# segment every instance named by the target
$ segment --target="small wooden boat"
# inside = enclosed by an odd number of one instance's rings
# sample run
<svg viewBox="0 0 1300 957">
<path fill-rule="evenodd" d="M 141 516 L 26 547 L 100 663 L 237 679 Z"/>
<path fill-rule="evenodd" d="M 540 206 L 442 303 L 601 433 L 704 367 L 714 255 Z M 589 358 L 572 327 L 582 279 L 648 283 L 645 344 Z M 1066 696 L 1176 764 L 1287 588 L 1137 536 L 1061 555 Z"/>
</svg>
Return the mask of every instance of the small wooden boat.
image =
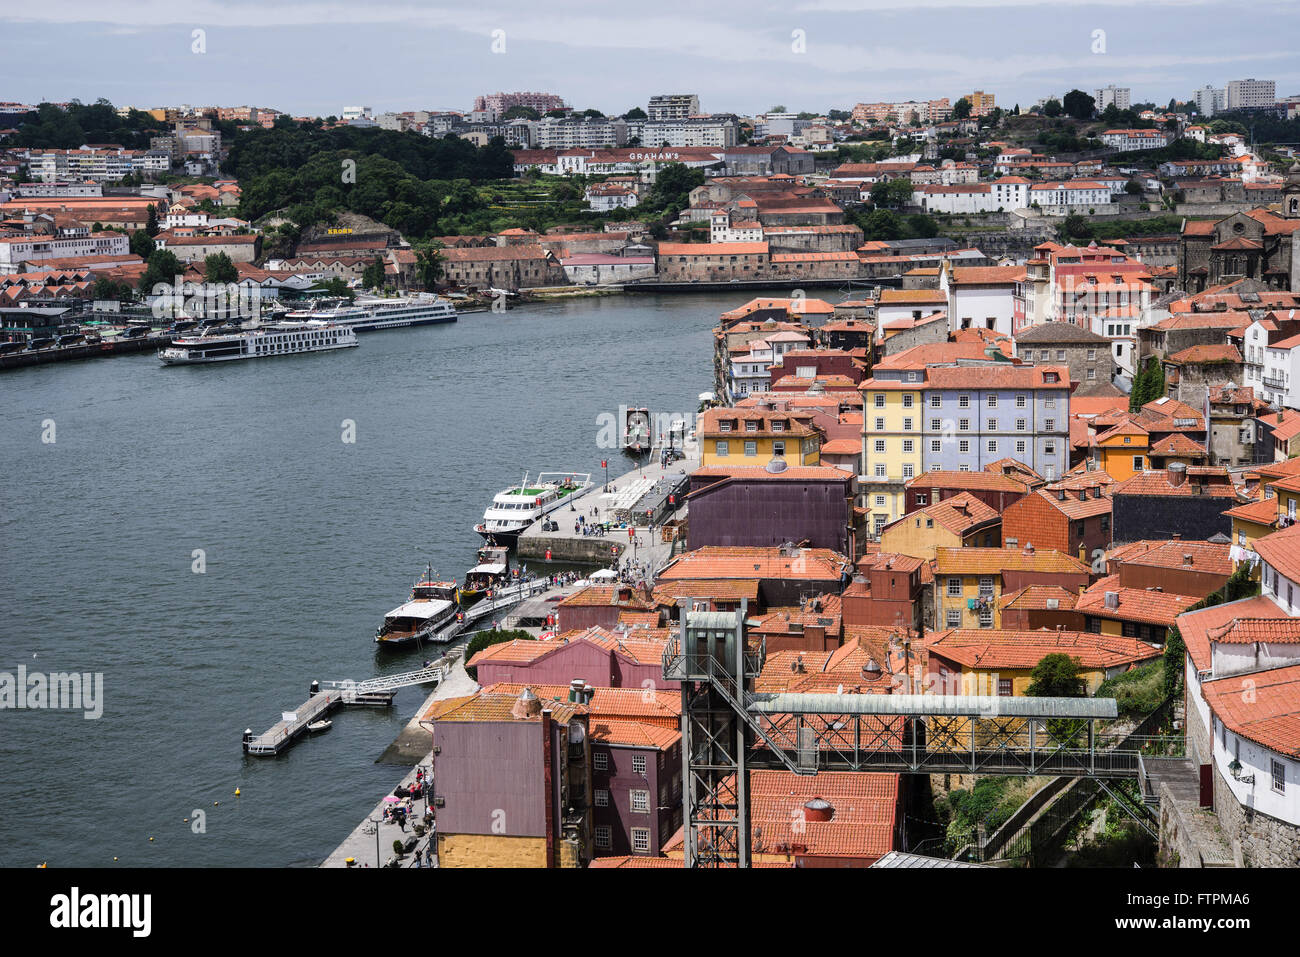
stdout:
<svg viewBox="0 0 1300 957">
<path fill-rule="evenodd" d="M 328 719 L 322 719 L 308 724 L 307 729 L 310 734 L 319 734 L 328 731 L 332 726 L 332 721 Z"/>
</svg>

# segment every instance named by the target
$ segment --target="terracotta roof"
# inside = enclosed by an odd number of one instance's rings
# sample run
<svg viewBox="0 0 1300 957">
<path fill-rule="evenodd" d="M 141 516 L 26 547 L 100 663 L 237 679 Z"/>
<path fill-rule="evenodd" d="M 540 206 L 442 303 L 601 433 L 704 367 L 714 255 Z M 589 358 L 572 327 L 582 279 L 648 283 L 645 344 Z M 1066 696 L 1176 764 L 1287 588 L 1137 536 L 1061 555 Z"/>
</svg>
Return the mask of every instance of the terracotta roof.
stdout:
<svg viewBox="0 0 1300 957">
<path fill-rule="evenodd" d="M 682 740 L 680 731 L 634 721 L 593 718 L 590 724 L 590 737 L 594 743 L 652 749 L 662 751 L 667 750 Z"/>
<path fill-rule="evenodd" d="M 707 546 L 683 554 L 674 559 L 659 572 L 658 581 L 713 579 L 786 579 L 825 580 L 838 579 L 849 563 L 847 558 L 829 549 L 819 548 L 804 548 L 785 553 L 778 547 Z"/>
<path fill-rule="evenodd" d="M 1253 673 L 1249 677 L 1252 695 L 1243 694 L 1244 676 L 1227 677 L 1202 683 L 1202 693 L 1211 710 L 1236 734 L 1275 752 L 1295 758 L 1300 757 L 1300 664 Z"/>
<path fill-rule="evenodd" d="M 999 472 L 977 471 L 966 472 L 946 471 L 925 472 L 909 481 L 905 486 L 909 489 L 954 488 L 968 490 L 1015 492 L 1024 493 L 1028 491 L 1028 486 L 1019 480 Z"/>
<path fill-rule="evenodd" d="M 1166 592 L 1120 586 L 1118 575 L 1100 579 L 1079 596 L 1074 607 L 1076 611 L 1102 618 L 1172 626 L 1178 615 L 1200 600 L 1200 596 L 1190 596 Z M 1105 604 L 1106 593 L 1116 593 L 1119 604 L 1114 609 Z"/>
<path fill-rule="evenodd" d="M 1035 667 L 1046 655 L 1063 653 L 1078 659 L 1084 669 L 1108 669 L 1155 659 L 1163 654 L 1162 650 L 1132 638 L 1072 631 L 1036 630 L 955 629 L 938 633 L 926 641 L 927 650 L 965 668 L 987 670 L 1002 668 L 1023 670 Z"/>
<path fill-rule="evenodd" d="M 586 709 L 593 717 L 633 719 L 643 721 L 659 721 L 663 727 L 677 728 L 680 717 L 680 695 L 679 691 L 654 690 L 638 688 L 615 688 L 593 687 L 594 694 Z M 545 704 L 552 701 L 566 702 L 570 690 L 568 685 L 554 685 L 499 682 L 484 688 L 482 692 L 517 697 L 524 687 L 531 687 L 533 691 Z"/>
<path fill-rule="evenodd" d="M 589 585 L 567 596 L 557 603 L 559 607 L 596 606 L 614 606 L 646 610 L 652 607 L 649 602 L 637 594 L 636 590 L 627 585 Z M 629 593 L 625 596 L 619 597 L 623 592 Z"/>
<path fill-rule="evenodd" d="M 954 267 L 949 277 L 952 285 L 969 285 L 1010 284 L 1024 279 L 1026 274 L 1025 266 L 993 266 L 991 267 Z"/>
<path fill-rule="evenodd" d="M 674 605 L 680 598 L 698 598 L 721 602 L 739 602 L 742 598 L 752 602 L 758 599 L 759 581 L 755 579 L 682 579 L 684 580 L 662 582 L 656 585 L 653 592 L 653 600 L 658 607 Z"/>
<path fill-rule="evenodd" d="M 936 551 L 935 569 L 937 574 L 1001 574 L 1005 571 L 1028 571 L 1032 572 L 1089 574 L 1089 567 L 1070 556 L 1054 550 L 1042 549 L 1027 553 L 1020 548 L 938 547 Z"/>
<path fill-rule="evenodd" d="M 1275 528 L 1278 518 L 1278 507 L 1276 498 L 1258 500 L 1226 510 L 1223 514 L 1228 517 Z"/>
<path fill-rule="evenodd" d="M 1153 443 L 1149 450 L 1149 455 L 1154 456 L 1197 457 L 1207 457 L 1208 453 L 1204 447 L 1181 433 L 1174 433 Z"/>
<path fill-rule="evenodd" d="M 1230 344 L 1198 344 L 1182 350 L 1169 356 L 1167 361 L 1183 364 L 1218 363 L 1243 363 L 1243 357 L 1237 348 Z"/>
<path fill-rule="evenodd" d="M 602 857 L 593 858 L 588 864 L 588 868 L 611 869 L 680 869 L 684 867 L 683 859 L 637 855 L 623 855 L 625 856 Z"/>
<path fill-rule="evenodd" d="M 901 517 L 897 522 L 906 522 L 918 515 L 923 514 L 953 533 L 961 535 L 973 529 L 997 520 L 999 512 L 968 492 L 963 492 L 926 506 Z"/>
<path fill-rule="evenodd" d="M 1290 617 L 1270 599 L 1261 594 L 1249 598 L 1213 606 L 1180 615 L 1176 623 L 1194 665 L 1200 673 L 1210 672 L 1212 663 L 1209 632 L 1231 622 L 1235 618 L 1262 618 L 1285 619 Z"/>
<path fill-rule="evenodd" d="M 1113 502 L 1109 495 L 1104 492 L 1099 498 L 1089 494 L 1084 500 L 1080 498 L 1078 489 L 1062 488 L 1066 493 L 1063 499 L 1058 496 L 1057 490 L 1059 483 L 1033 492 L 1071 520 L 1076 521 L 1103 514 L 1110 514 L 1113 509 Z"/>
<path fill-rule="evenodd" d="M 1294 525 L 1264 536 L 1255 541 L 1255 551 L 1280 574 L 1294 581 L 1300 580 L 1300 525 Z"/>
<path fill-rule="evenodd" d="M 1047 585 L 1031 585 L 1002 596 L 1000 607 L 1004 609 L 1029 610 L 1049 610 L 1048 601 L 1057 603 L 1050 610 L 1068 610 L 1073 609 L 1078 598 L 1077 594 L 1059 586 Z"/>
<path fill-rule="evenodd" d="M 1230 555 L 1231 547 L 1229 543 L 1179 539 L 1175 540 L 1146 540 L 1135 542 L 1116 550 L 1109 557 L 1126 564 L 1173 569 L 1190 569 L 1211 574 L 1231 575 L 1234 567 Z"/>
<path fill-rule="evenodd" d="M 1208 483 L 1202 486 L 1193 481 L 1189 469 L 1189 477 L 1179 486 L 1173 486 L 1164 470 L 1139 473 L 1113 487 L 1112 495 L 1134 495 L 1194 497 L 1199 496 L 1219 497 L 1236 501 L 1239 496 L 1231 482 L 1219 483 Z"/>
<path fill-rule="evenodd" d="M 1300 644 L 1300 618 L 1289 617 L 1284 619 L 1266 618 L 1248 618 L 1238 617 L 1220 627 L 1209 629 L 1207 636 L 1212 643 L 1237 644 L 1253 644 L 1263 642 L 1273 644 Z"/>
</svg>

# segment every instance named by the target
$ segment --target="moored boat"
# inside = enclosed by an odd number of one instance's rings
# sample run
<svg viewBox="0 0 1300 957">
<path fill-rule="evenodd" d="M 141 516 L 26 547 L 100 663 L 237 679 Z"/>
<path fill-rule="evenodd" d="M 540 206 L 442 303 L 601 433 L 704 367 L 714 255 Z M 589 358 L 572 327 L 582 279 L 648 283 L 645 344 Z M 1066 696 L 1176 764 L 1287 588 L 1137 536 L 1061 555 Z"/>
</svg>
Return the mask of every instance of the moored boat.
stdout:
<svg viewBox="0 0 1300 957">
<path fill-rule="evenodd" d="M 490 597 L 491 592 L 510 583 L 511 578 L 509 566 L 508 548 L 489 543 L 478 550 L 478 563 L 466 573 L 463 586 L 460 590 L 460 601 L 462 605 L 469 606 L 486 597 Z"/>
<path fill-rule="evenodd" d="M 398 647 L 433 639 L 442 628 L 451 623 L 458 611 L 459 590 L 455 581 L 434 581 L 431 568 L 413 587 L 409 600 L 386 614 L 382 625 L 373 639 L 382 647 Z"/>
<path fill-rule="evenodd" d="M 483 521 L 475 526 L 475 531 L 489 541 L 511 543 L 533 522 L 560 507 L 577 493 L 584 491 L 592 485 L 590 474 L 542 472 L 530 483 L 526 472 L 521 484 L 499 492 L 485 511 Z"/>
</svg>

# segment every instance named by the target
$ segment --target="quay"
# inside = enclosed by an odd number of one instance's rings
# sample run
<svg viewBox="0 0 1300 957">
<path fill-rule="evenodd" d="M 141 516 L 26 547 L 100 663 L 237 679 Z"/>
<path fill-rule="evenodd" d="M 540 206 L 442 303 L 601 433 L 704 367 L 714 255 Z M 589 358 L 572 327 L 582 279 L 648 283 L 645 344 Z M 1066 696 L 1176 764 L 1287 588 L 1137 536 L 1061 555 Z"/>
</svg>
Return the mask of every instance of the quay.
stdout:
<svg viewBox="0 0 1300 957">
<path fill-rule="evenodd" d="M 171 344 L 172 336 L 165 334 L 154 334 L 131 339 L 110 339 L 99 343 L 47 348 L 35 351 L 19 352 L 0 356 L 0 371 L 34 365 L 77 359 L 90 359 L 156 350 Z"/>
<path fill-rule="evenodd" d="M 685 495 L 689 485 L 689 473 L 699 466 L 698 458 L 689 456 L 664 466 L 652 460 L 610 480 L 608 484 L 596 483 L 570 500 L 568 508 L 560 508 L 545 517 L 559 525 L 557 530 L 545 532 L 539 520 L 520 533 L 515 552 L 521 560 L 571 562 L 582 564 L 617 565 L 624 556 L 645 560 L 643 553 L 656 544 L 647 527 L 683 520 L 686 514 Z M 611 529 L 606 535 L 586 535 L 573 530 L 579 514 L 587 521 L 611 522 L 625 527 Z"/>
</svg>

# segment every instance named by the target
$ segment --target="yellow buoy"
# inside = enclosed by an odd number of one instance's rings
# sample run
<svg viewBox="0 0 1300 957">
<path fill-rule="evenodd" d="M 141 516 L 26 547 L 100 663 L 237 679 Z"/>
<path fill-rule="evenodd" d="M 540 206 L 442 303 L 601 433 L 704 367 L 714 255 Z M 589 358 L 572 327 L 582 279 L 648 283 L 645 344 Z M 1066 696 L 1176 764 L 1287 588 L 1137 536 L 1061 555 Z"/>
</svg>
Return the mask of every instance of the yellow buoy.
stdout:
<svg viewBox="0 0 1300 957">
<path fill-rule="evenodd" d="M 114 859 L 113 857 L 113 860 L 117 860 L 116 856 Z"/>
<path fill-rule="evenodd" d="M 219 806 L 219 802 L 214 801 L 214 807 L 217 806 Z"/>
<path fill-rule="evenodd" d="M 152 837 L 149 837 L 149 841 L 152 842 L 154 841 L 154 837 L 150 836 Z"/>
<path fill-rule="evenodd" d="M 239 788 L 237 787 L 235 791 L 235 796 L 240 796 L 241 792 Z"/>
</svg>

